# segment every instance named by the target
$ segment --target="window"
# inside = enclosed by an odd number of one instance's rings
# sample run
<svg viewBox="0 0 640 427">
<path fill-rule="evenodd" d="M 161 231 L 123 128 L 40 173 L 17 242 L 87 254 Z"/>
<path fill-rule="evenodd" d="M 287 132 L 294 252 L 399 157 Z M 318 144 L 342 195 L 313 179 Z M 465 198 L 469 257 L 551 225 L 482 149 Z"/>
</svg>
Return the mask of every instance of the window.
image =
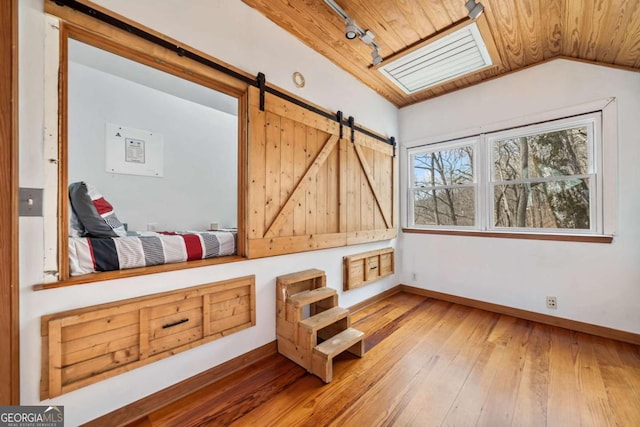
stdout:
<svg viewBox="0 0 640 427">
<path fill-rule="evenodd" d="M 476 223 L 476 204 L 477 182 L 474 172 L 475 168 L 474 163 L 477 141 L 473 139 L 452 144 L 443 144 L 442 148 L 424 150 L 412 155 L 413 175 L 413 216 L 415 225 L 441 226 L 474 227 Z"/>
<path fill-rule="evenodd" d="M 410 187 L 409 226 L 417 228 L 468 229 L 490 231 L 583 234 L 601 234 L 602 182 L 600 147 L 601 120 L 599 112 L 561 120 L 480 135 L 476 137 L 413 148 L 409 150 L 410 172 Z"/>
</svg>

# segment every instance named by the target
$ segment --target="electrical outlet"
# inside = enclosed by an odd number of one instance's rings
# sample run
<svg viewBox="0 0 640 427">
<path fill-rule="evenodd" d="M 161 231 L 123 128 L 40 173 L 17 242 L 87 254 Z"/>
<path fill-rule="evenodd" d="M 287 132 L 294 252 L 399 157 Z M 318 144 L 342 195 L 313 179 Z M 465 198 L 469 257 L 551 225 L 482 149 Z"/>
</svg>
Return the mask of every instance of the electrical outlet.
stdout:
<svg viewBox="0 0 640 427">
<path fill-rule="evenodd" d="M 412 281 L 416 281 L 417 279 L 417 275 L 416 273 L 412 273 Z"/>
<path fill-rule="evenodd" d="M 557 300 L 555 296 L 547 296 L 546 298 L 546 302 L 547 308 L 553 309 L 557 309 Z"/>
</svg>

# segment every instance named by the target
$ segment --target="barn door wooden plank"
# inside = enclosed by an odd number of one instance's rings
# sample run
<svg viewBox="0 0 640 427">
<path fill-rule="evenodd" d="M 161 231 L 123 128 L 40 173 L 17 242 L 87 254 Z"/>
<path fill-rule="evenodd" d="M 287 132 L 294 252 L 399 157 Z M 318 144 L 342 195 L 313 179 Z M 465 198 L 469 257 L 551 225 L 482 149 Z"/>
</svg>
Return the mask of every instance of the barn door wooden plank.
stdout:
<svg viewBox="0 0 640 427">
<path fill-rule="evenodd" d="M 294 153 L 294 182 L 298 183 L 302 178 L 307 169 L 307 150 L 306 126 L 300 123 L 294 122 L 294 138 L 295 142 Z M 299 200 L 297 205 L 294 207 L 293 218 L 293 236 L 306 235 L 306 205 L 305 200 Z"/>
<path fill-rule="evenodd" d="M 281 130 L 280 153 L 281 151 L 280 205 L 289 198 L 294 188 L 295 183 L 294 178 L 294 156 L 295 152 L 294 127 L 295 122 L 288 118 L 282 116 L 281 121 Z M 286 235 L 293 235 L 293 218 L 291 215 L 282 227 L 282 233 Z"/>
<path fill-rule="evenodd" d="M 358 165 L 357 155 L 353 147 L 354 143 L 348 143 L 346 150 L 347 151 L 346 160 L 346 201 L 347 211 L 346 216 L 347 228 L 347 232 L 357 231 L 361 230 L 361 182 L 361 169 Z"/>
<path fill-rule="evenodd" d="M 388 203 L 385 200 L 378 189 L 378 185 L 375 180 L 373 171 L 369 165 L 362 150 L 358 144 L 354 144 L 355 151 L 359 160 L 365 176 L 373 195 L 378 208 L 382 214 L 385 222 L 386 228 L 392 228 L 393 225 L 392 218 Z"/>
<path fill-rule="evenodd" d="M 331 152 L 326 162 L 326 167 L 327 187 L 326 208 L 325 212 L 326 218 L 324 233 L 334 233 L 339 231 L 339 205 L 340 201 L 339 172 L 339 147 Z"/>
<path fill-rule="evenodd" d="M 266 174 L 265 191 L 266 195 L 265 206 L 265 226 L 270 223 L 277 217 L 281 202 L 280 198 L 281 176 L 281 117 L 273 113 L 267 112 L 266 117 L 266 155 L 265 166 Z"/>
<path fill-rule="evenodd" d="M 307 193 L 307 189 L 313 184 L 318 173 L 325 162 L 335 147 L 339 139 L 336 135 L 331 135 L 324 145 L 324 146 L 313 162 L 309 167 L 293 192 L 287 201 L 286 201 L 265 233 L 265 237 L 274 237 L 281 227 L 289 218 L 295 207 L 301 199 L 305 198 Z"/>
<path fill-rule="evenodd" d="M 376 230 L 376 218 L 378 218 L 378 223 L 382 225 L 377 228 L 387 228 L 384 224 L 384 220 L 376 202 L 374 192 L 370 188 L 370 183 L 368 174 L 373 172 L 371 165 L 371 159 L 372 150 L 365 150 L 358 143 L 367 138 L 363 135 L 357 135 L 355 140 L 354 147 L 357 168 L 360 174 L 361 179 L 360 186 L 360 198 L 362 207 L 361 211 L 360 230 Z M 369 166 L 369 170 L 365 169 L 362 165 L 363 163 Z"/>
<path fill-rule="evenodd" d="M 249 129 L 250 147 L 248 155 L 247 179 L 249 188 L 247 200 L 248 222 L 248 238 L 251 239 L 261 238 L 264 234 L 265 202 L 265 167 L 266 145 L 266 114 L 257 108 L 252 106 L 249 110 Z M 254 92 L 250 92 L 250 96 L 256 96 Z"/>
<path fill-rule="evenodd" d="M 314 174 L 307 183 L 307 190 L 305 193 L 305 235 L 315 235 L 317 230 L 317 183 L 316 174 Z M 307 169 L 312 165 L 317 153 L 319 153 L 318 144 L 318 130 L 311 127 L 307 127 Z"/>
<path fill-rule="evenodd" d="M 348 143 L 346 139 L 341 139 L 339 146 L 338 173 L 339 191 L 338 222 L 339 220 L 338 229 L 339 233 L 346 233 L 348 229 L 347 226 L 347 180 L 348 176 L 347 169 L 347 151 Z"/>
</svg>

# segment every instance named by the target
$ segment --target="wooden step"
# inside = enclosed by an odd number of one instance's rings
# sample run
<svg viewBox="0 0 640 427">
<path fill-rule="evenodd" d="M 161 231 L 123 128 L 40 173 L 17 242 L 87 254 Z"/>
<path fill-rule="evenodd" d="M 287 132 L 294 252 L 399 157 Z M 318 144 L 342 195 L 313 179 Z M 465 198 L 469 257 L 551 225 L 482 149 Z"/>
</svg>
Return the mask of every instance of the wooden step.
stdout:
<svg viewBox="0 0 640 427">
<path fill-rule="evenodd" d="M 313 289 L 314 290 L 300 292 L 289 296 L 286 302 L 292 304 L 295 308 L 299 308 L 337 295 L 336 290 L 332 288 L 322 287 L 323 288 Z"/>
<path fill-rule="evenodd" d="M 339 354 L 346 350 L 361 358 L 364 354 L 364 333 L 354 328 L 347 328 L 347 329 L 318 345 L 314 347 L 311 363 L 311 372 L 320 378 L 326 383 L 332 382 L 333 373 L 333 358 Z"/>
<path fill-rule="evenodd" d="M 337 306 L 303 320 L 299 324 L 300 326 L 308 330 L 309 333 L 315 332 L 336 322 L 349 316 L 349 310 Z"/>
<path fill-rule="evenodd" d="M 354 328 L 349 328 L 318 345 L 314 349 L 314 354 L 330 359 L 348 349 L 364 339 L 364 333 Z M 357 355 L 361 357 L 362 353 Z"/>
<path fill-rule="evenodd" d="M 315 269 L 309 269 L 307 270 L 301 271 L 280 276 L 277 277 L 278 282 L 284 285 L 288 285 L 295 284 L 299 282 L 324 276 L 325 274 L 323 270 Z"/>
</svg>

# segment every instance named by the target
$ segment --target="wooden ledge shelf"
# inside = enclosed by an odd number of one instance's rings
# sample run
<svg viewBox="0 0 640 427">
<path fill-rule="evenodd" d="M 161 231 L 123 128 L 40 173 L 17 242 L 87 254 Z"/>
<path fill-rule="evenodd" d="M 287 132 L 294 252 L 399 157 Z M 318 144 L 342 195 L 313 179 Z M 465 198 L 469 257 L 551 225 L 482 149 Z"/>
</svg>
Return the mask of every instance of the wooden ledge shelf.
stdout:
<svg viewBox="0 0 640 427">
<path fill-rule="evenodd" d="M 246 260 L 245 257 L 237 255 L 230 255 L 221 257 L 212 258 L 159 265 L 104 272 L 99 272 L 76 276 L 71 277 L 68 279 L 55 282 L 33 285 L 33 291 L 59 288 L 77 285 L 100 282 L 111 280 L 168 272 L 185 269 L 203 267 Z"/>
<path fill-rule="evenodd" d="M 425 229 L 403 228 L 401 232 L 409 234 L 421 234 L 444 235 L 474 237 L 497 238 L 522 239 L 531 240 L 564 241 L 575 242 L 598 243 L 603 243 L 607 244 L 612 243 L 614 236 L 608 235 L 577 235 L 555 234 L 531 233 L 498 232 L 480 231 L 445 230 L 437 229 Z"/>
<path fill-rule="evenodd" d="M 343 257 L 343 290 L 347 291 L 370 283 L 383 277 L 389 276 L 394 273 L 394 249 L 391 247 L 347 256 Z"/>
</svg>

